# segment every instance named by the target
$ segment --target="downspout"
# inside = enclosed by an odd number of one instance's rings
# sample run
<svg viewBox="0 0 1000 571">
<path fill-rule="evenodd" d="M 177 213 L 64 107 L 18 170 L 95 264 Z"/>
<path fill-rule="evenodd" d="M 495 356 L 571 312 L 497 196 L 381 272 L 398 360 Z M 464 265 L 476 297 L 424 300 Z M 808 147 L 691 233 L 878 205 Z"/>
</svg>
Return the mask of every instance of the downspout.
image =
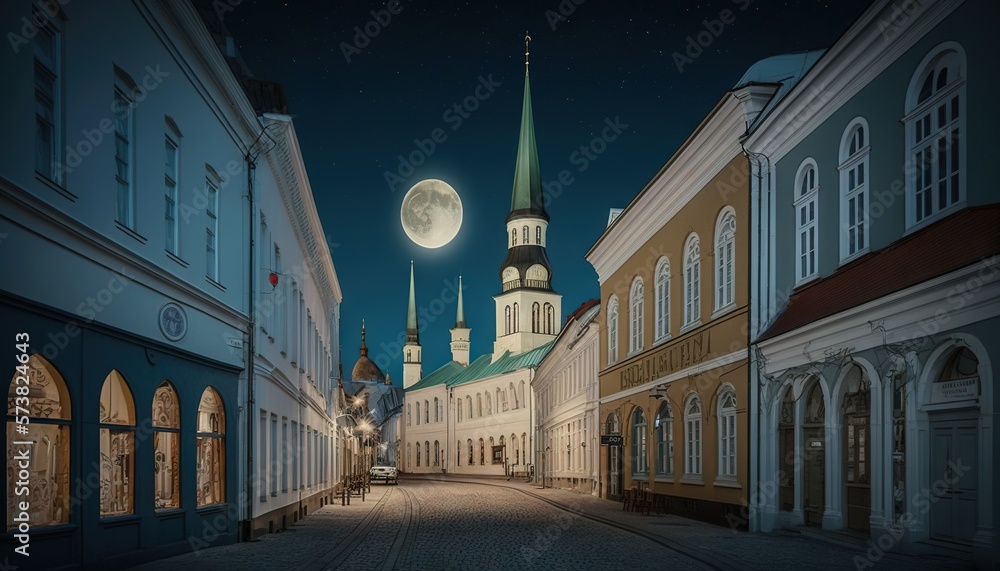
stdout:
<svg viewBox="0 0 1000 571">
<path fill-rule="evenodd" d="M 240 539 L 242 541 L 251 541 L 253 524 L 253 446 L 255 407 L 254 384 L 255 322 L 255 290 L 254 286 L 255 272 L 255 224 L 254 189 L 253 184 L 256 165 L 255 158 L 251 156 L 252 144 L 244 157 L 247 165 L 247 191 L 249 215 L 248 286 L 248 320 L 247 343 L 245 354 L 247 377 L 246 450 L 246 462 L 245 519 Z"/>
</svg>

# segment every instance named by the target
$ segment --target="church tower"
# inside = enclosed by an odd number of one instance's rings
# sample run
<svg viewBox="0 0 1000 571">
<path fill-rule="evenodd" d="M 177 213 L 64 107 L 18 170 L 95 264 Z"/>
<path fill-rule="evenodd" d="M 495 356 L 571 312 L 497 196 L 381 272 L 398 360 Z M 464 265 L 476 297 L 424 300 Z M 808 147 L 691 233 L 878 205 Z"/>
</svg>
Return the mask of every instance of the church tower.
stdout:
<svg viewBox="0 0 1000 571">
<path fill-rule="evenodd" d="M 451 350 L 453 360 L 464 366 L 468 364 L 470 355 L 470 329 L 466 325 L 464 314 L 462 286 L 462 279 L 459 275 L 459 283 L 456 319 L 455 326 L 450 330 L 451 334 Z"/>
<path fill-rule="evenodd" d="M 411 260 L 408 306 L 406 328 L 406 339 L 403 349 L 403 389 L 408 388 L 419 381 L 422 377 L 421 362 L 421 347 L 419 341 L 419 332 L 415 300 L 415 291 L 414 282 L 413 263 Z"/>
<path fill-rule="evenodd" d="M 546 252 L 548 217 L 545 209 L 541 178 L 533 125 L 528 68 L 528 42 L 531 38 L 526 37 L 524 97 L 510 211 L 506 219 L 506 237 L 508 253 L 501 267 L 501 293 L 494 297 L 496 305 L 496 340 L 494 344 L 494 360 L 508 350 L 515 354 L 530 350 L 553 340 L 558 333 L 561 321 L 561 295 L 551 289 L 552 271 Z"/>
</svg>

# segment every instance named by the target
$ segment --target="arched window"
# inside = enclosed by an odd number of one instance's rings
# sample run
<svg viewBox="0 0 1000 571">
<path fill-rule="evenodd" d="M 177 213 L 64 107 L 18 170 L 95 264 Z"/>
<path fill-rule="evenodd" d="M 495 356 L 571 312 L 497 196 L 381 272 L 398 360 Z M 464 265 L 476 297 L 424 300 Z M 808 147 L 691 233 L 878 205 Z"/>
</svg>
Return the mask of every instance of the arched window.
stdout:
<svg viewBox="0 0 1000 571">
<path fill-rule="evenodd" d="M 963 48 L 958 43 L 948 42 L 936 47 L 924 58 L 910 82 L 905 109 L 907 164 L 907 227 L 923 222 L 951 209 L 965 200 L 965 183 L 961 175 L 965 161 L 965 147 L 960 145 L 960 133 L 965 132 L 965 98 L 966 60 Z"/>
<path fill-rule="evenodd" d="M 416 424 L 419 426 L 421 423 L 421 406 L 420 402 L 416 402 L 416 415 L 417 419 Z"/>
<path fill-rule="evenodd" d="M 541 330 L 541 314 L 540 305 L 537 301 L 532 304 L 532 333 L 539 333 Z"/>
<path fill-rule="evenodd" d="M 462 422 L 463 418 L 463 407 L 460 399 L 456 407 L 457 411 L 457 422 Z"/>
<path fill-rule="evenodd" d="M 474 465 L 474 452 L 473 441 L 470 439 L 467 440 L 468 454 L 468 465 Z"/>
<path fill-rule="evenodd" d="M 517 234 L 516 229 L 512 229 L 511 232 L 511 245 L 516 247 L 517 243 Z"/>
<path fill-rule="evenodd" d="M 180 408 L 176 392 L 168 381 L 163 381 L 154 393 L 152 408 L 152 422 L 154 430 L 154 479 L 155 483 L 154 498 L 155 509 L 168 509 L 180 507 L 179 489 L 180 485 Z"/>
<path fill-rule="evenodd" d="M 643 337 L 644 289 L 642 279 L 637 276 L 633 281 L 630 290 L 630 330 L 629 353 L 631 354 L 642 349 L 643 343 Z"/>
<path fill-rule="evenodd" d="M 673 473 L 673 420 L 670 412 L 669 403 L 665 401 L 659 407 L 655 421 L 657 451 L 656 472 L 657 475 L 669 475 Z"/>
<path fill-rule="evenodd" d="M 542 245 L 542 231 L 541 226 L 536 226 L 535 228 L 536 240 L 536 244 Z"/>
<path fill-rule="evenodd" d="M 429 401 L 425 399 L 424 404 L 424 422 L 425 424 L 429 423 Z"/>
<path fill-rule="evenodd" d="M 700 244 L 698 236 L 692 232 L 687 239 L 685 246 L 684 279 L 684 300 L 685 304 L 684 315 L 684 323 L 686 327 L 698 322 L 700 318 Z"/>
<path fill-rule="evenodd" d="M 438 397 L 434 397 L 434 411 L 435 409 L 434 422 L 436 423 L 440 422 L 440 417 L 439 415 L 440 411 L 439 406 L 439 401 Z"/>
<path fill-rule="evenodd" d="M 640 476 L 644 477 L 648 472 L 647 439 L 647 423 L 643 411 L 641 407 L 637 407 L 634 412 L 632 418 L 632 468 L 633 476 Z"/>
<path fill-rule="evenodd" d="M 523 228 L 522 236 L 522 240 L 524 244 L 528 244 L 529 242 L 529 229 L 527 225 L 526 224 Z"/>
<path fill-rule="evenodd" d="M 440 466 L 440 443 L 436 440 L 434 443 L 434 459 L 433 466 Z"/>
<path fill-rule="evenodd" d="M 817 239 L 818 175 L 816 163 L 812 158 L 806 158 L 800 166 L 795 179 L 795 193 L 794 206 L 796 213 L 796 282 L 800 281 L 817 274 L 817 250 L 818 244 Z"/>
<path fill-rule="evenodd" d="M 215 389 L 209 387 L 203 392 L 199 406 L 196 442 L 197 472 L 196 482 L 197 488 L 197 506 L 225 503 L 225 414 L 223 401 Z"/>
<path fill-rule="evenodd" d="M 696 395 L 690 395 L 684 412 L 685 434 L 685 475 L 701 476 L 702 425 L 702 415 L 700 401 Z"/>
<path fill-rule="evenodd" d="M 420 467 L 421 465 L 421 448 L 418 441 L 416 448 L 416 467 Z"/>
<path fill-rule="evenodd" d="M 617 362 L 618 358 L 618 319 L 619 315 L 618 306 L 618 301 L 616 296 L 612 296 L 608 303 L 607 327 L 608 333 L 608 365 L 613 364 Z"/>
<path fill-rule="evenodd" d="M 512 331 L 513 332 L 519 332 L 519 305 L 516 301 L 513 305 Z"/>
<path fill-rule="evenodd" d="M 498 413 L 502 410 L 506 411 L 506 408 L 501 409 L 502 395 L 501 391 L 498 387 L 496 390 L 496 408 Z"/>
<path fill-rule="evenodd" d="M 719 426 L 719 462 L 718 475 L 722 477 L 736 479 L 736 448 L 737 444 L 736 423 L 736 397 L 732 388 L 727 387 L 722 390 L 718 399 L 718 409 L 717 414 Z"/>
<path fill-rule="evenodd" d="M 507 335 L 511 333 L 511 306 L 507 305 L 504 310 L 505 321 L 504 334 Z"/>
<path fill-rule="evenodd" d="M 492 400 L 491 395 L 489 391 L 485 392 L 486 410 L 487 415 L 491 415 L 493 411 L 492 408 Z"/>
<path fill-rule="evenodd" d="M 471 394 L 466 396 L 467 411 L 467 415 L 470 420 L 473 418 L 473 406 Z"/>
<path fill-rule="evenodd" d="M 462 451 L 462 443 L 459 439 L 456 444 L 457 444 L 456 451 L 456 464 L 457 466 L 461 466 Z"/>
<path fill-rule="evenodd" d="M 476 408 L 477 416 L 481 417 L 483 415 L 482 398 L 481 393 L 477 393 L 476 398 Z"/>
<path fill-rule="evenodd" d="M 478 442 L 479 446 L 479 465 L 485 465 L 485 448 L 484 441 L 481 437 Z"/>
<path fill-rule="evenodd" d="M 656 340 L 661 340 L 669 336 L 669 309 L 670 299 L 669 294 L 670 272 L 669 260 L 665 257 L 662 257 L 657 264 L 655 272 L 655 336 Z"/>
<path fill-rule="evenodd" d="M 406 463 L 407 467 L 411 467 L 413 465 L 412 463 L 413 459 L 412 450 L 412 445 L 411 443 L 407 443 L 407 450 Z"/>
<path fill-rule="evenodd" d="M 868 177 L 869 145 L 867 122 L 860 117 L 853 120 L 845 131 L 841 144 L 840 155 L 841 205 L 841 225 L 844 230 L 841 236 L 841 259 L 844 260 L 867 250 L 869 229 L 868 218 L 869 202 L 867 181 Z"/>
<path fill-rule="evenodd" d="M 514 400 L 513 407 L 516 410 L 519 406 L 518 397 L 513 382 L 509 382 L 509 391 Z"/>
<path fill-rule="evenodd" d="M 33 443 L 28 467 L 18 466 L 18 472 L 27 469 L 28 504 L 27 515 L 32 528 L 70 523 L 70 471 L 71 403 L 65 380 L 43 356 L 17 353 L 19 363 L 8 391 L 7 446 L 7 459 L 13 459 L 25 446 L 14 442 L 28 441 Z M 8 476 L 7 530 L 16 530 L 19 524 L 13 520 L 21 513 L 19 502 L 12 501 L 19 496 L 15 493 L 20 478 Z M 27 420 L 29 431 L 27 435 L 17 434 L 17 427 L 24 424 L 18 420 Z M 12 472 L 16 465 L 13 460 L 8 460 L 8 467 Z"/>
<path fill-rule="evenodd" d="M 134 490 L 136 485 L 134 467 L 135 443 L 135 414 L 133 397 L 126 381 L 116 370 L 112 370 L 103 383 L 101 393 L 99 423 L 101 491 L 100 512 L 101 517 L 134 513 Z"/>
<path fill-rule="evenodd" d="M 412 418 L 411 413 L 411 406 L 409 403 L 407 406 L 407 426 L 410 426 Z"/>
<path fill-rule="evenodd" d="M 520 455 L 518 445 L 518 441 L 516 436 L 513 432 L 510 436 L 510 444 L 513 450 L 514 454 L 514 460 L 513 464 L 515 465 L 520 464 Z"/>
<path fill-rule="evenodd" d="M 425 463 L 427 467 L 431 467 L 430 445 L 429 441 L 425 441 L 424 446 L 424 453 Z"/>
<path fill-rule="evenodd" d="M 545 303 L 543 307 L 544 311 L 544 317 L 545 321 L 544 326 L 544 332 L 547 334 L 555 334 L 554 315 L 554 307 L 549 303 Z"/>
<path fill-rule="evenodd" d="M 734 303 L 734 255 L 736 222 L 735 211 L 730 207 L 726 207 L 721 213 L 717 221 L 715 238 L 716 242 L 716 254 L 715 258 L 716 270 L 716 298 L 715 309 L 722 309 Z"/>
</svg>

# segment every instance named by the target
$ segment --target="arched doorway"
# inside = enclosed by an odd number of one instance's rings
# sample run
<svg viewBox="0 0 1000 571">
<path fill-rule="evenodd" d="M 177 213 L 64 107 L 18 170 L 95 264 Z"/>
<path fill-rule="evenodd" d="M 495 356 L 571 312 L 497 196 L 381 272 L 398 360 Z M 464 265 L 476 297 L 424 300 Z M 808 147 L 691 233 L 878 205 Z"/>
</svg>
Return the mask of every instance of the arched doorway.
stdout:
<svg viewBox="0 0 1000 571">
<path fill-rule="evenodd" d="M 978 409 L 971 407 L 945 409 L 930 415 L 930 488 L 933 494 L 930 504 L 930 538 L 970 545 L 977 530 L 979 493 L 978 484 L 979 468 Z M 954 350 L 940 375 L 931 386 L 931 403 L 941 404 L 975 398 L 980 396 L 979 361 L 969 348 L 963 347 Z"/>
<path fill-rule="evenodd" d="M 806 525 L 821 525 L 825 504 L 825 427 L 824 423 L 825 405 L 822 389 L 817 381 L 809 391 L 804 410 L 802 427 L 803 457 L 803 520 Z"/>
<path fill-rule="evenodd" d="M 870 421 L 870 381 L 859 366 L 853 364 L 844 378 L 845 393 L 843 401 L 844 457 L 843 461 L 846 508 L 846 527 L 856 531 L 868 533 L 870 526 L 869 521 L 871 510 L 871 469 L 870 452 L 871 444 Z"/>
</svg>

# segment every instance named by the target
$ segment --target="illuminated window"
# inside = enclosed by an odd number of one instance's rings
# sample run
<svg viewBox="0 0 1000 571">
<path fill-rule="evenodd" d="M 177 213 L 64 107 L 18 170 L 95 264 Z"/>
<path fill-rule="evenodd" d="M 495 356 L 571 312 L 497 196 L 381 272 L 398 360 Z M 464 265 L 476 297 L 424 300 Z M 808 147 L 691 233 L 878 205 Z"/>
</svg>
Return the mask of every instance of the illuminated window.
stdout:
<svg viewBox="0 0 1000 571">
<path fill-rule="evenodd" d="M 101 482 L 100 513 L 102 517 L 134 513 L 134 496 L 135 414 L 132 394 L 125 380 L 116 370 L 112 370 L 103 383 L 100 400 L 99 430 L 100 452 L 100 476 Z"/>
<path fill-rule="evenodd" d="M 198 506 L 217 504 L 225 502 L 225 413 L 222 399 L 214 389 L 210 387 L 203 392 L 199 406 L 196 443 L 197 447 L 197 467 L 196 478 Z"/>
<path fill-rule="evenodd" d="M 171 384 L 164 380 L 154 393 L 152 409 L 152 422 L 154 429 L 154 504 L 156 509 L 167 509 L 180 507 L 180 413 L 177 395 Z"/>
<path fill-rule="evenodd" d="M 668 402 L 663 402 L 660 406 L 656 417 L 655 424 L 657 448 L 657 452 L 656 471 L 657 475 L 669 475 L 673 473 L 673 420 L 670 412 L 670 408 Z"/>
<path fill-rule="evenodd" d="M 29 504 L 28 519 L 32 528 L 69 523 L 70 507 L 70 461 L 71 409 L 69 395 L 65 382 L 59 373 L 41 356 L 32 354 L 24 364 L 19 363 L 9 388 L 7 430 L 7 465 L 12 475 L 15 464 L 13 458 L 28 447 L 15 442 L 32 442 L 27 482 Z M 18 502 L 11 501 L 20 496 L 16 491 L 18 478 L 8 477 L 7 530 L 18 528 L 14 518 L 20 513 Z M 17 432 L 18 418 L 27 416 L 29 431 L 27 435 Z"/>
</svg>

